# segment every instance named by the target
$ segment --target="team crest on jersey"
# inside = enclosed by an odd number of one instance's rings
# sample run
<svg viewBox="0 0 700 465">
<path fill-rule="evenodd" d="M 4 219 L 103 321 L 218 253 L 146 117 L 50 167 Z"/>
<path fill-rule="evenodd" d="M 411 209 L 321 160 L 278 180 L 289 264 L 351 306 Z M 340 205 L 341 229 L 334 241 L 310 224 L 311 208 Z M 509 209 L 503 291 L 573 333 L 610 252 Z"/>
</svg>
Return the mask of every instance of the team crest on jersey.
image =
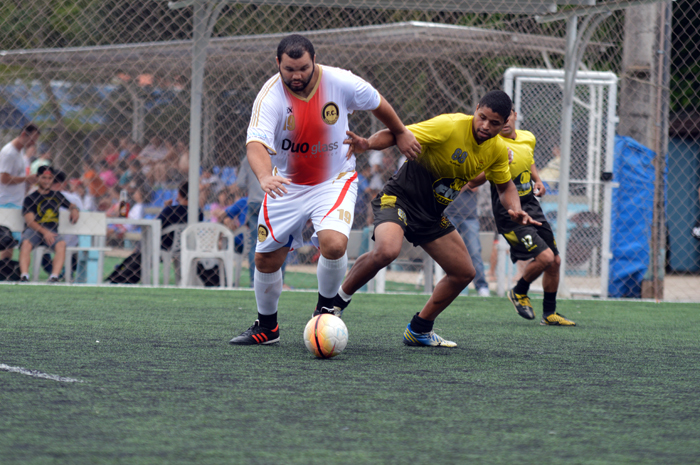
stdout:
<svg viewBox="0 0 700 465">
<path fill-rule="evenodd" d="M 433 185 L 434 196 L 439 203 L 445 205 L 449 205 L 457 196 L 462 188 L 467 183 L 463 180 L 458 178 L 441 178 L 434 182 Z"/>
<path fill-rule="evenodd" d="M 322 110 L 322 118 L 325 123 L 329 125 L 334 125 L 338 121 L 339 117 L 339 108 L 337 104 L 333 102 L 328 102 L 330 103 L 325 104 Z"/>
<path fill-rule="evenodd" d="M 268 236 L 268 231 L 266 227 L 262 225 L 258 225 L 258 241 L 260 242 L 264 242 Z"/>
<path fill-rule="evenodd" d="M 403 225 L 407 225 L 407 218 L 405 212 L 400 208 L 398 208 L 397 211 L 398 218 L 405 224 Z"/>
</svg>

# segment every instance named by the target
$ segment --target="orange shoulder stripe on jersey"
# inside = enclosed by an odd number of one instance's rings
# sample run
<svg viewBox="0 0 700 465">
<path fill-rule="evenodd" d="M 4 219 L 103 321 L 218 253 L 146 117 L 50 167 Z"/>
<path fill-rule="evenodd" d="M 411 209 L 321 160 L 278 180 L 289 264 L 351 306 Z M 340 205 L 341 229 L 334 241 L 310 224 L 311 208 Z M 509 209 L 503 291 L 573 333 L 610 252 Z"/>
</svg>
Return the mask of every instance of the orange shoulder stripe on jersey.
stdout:
<svg viewBox="0 0 700 465">
<path fill-rule="evenodd" d="M 354 173 L 345 183 L 338 198 L 335 203 L 322 219 L 321 222 L 334 210 L 341 204 L 349 189 L 353 182 L 357 177 L 357 172 L 355 171 Z"/>
</svg>

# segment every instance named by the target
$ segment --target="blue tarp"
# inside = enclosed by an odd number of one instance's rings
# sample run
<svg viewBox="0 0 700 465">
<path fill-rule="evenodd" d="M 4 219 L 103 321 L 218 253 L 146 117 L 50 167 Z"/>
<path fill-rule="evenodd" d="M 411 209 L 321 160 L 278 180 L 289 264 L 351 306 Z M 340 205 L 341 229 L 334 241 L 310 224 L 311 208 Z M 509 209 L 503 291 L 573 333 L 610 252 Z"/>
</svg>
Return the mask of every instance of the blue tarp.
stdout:
<svg viewBox="0 0 700 465">
<path fill-rule="evenodd" d="M 614 180 L 620 186 L 613 190 L 612 207 L 610 279 L 608 292 L 610 297 L 641 297 L 641 284 L 648 267 L 649 262 L 654 189 L 655 172 L 653 164 L 654 152 L 630 138 L 615 136 Z"/>
</svg>

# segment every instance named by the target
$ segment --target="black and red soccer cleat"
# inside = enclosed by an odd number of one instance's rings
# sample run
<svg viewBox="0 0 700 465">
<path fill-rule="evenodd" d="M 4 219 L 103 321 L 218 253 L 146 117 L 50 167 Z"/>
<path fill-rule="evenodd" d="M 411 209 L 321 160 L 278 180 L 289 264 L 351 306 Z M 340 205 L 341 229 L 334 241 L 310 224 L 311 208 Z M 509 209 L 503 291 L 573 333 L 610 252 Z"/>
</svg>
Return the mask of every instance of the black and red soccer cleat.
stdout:
<svg viewBox="0 0 700 465">
<path fill-rule="evenodd" d="M 235 345 L 265 345 L 279 342 L 279 325 L 276 325 L 274 329 L 271 330 L 260 326 L 259 320 L 256 320 L 254 324 L 240 335 L 230 340 L 229 343 Z"/>
</svg>

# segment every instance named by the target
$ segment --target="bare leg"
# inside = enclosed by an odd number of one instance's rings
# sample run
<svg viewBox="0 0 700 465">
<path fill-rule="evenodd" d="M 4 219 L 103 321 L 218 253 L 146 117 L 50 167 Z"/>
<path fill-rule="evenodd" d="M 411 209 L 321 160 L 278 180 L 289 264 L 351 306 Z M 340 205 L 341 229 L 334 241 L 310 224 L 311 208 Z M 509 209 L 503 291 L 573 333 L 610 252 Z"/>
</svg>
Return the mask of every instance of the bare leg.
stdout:
<svg viewBox="0 0 700 465">
<path fill-rule="evenodd" d="M 345 279 L 341 287 L 346 294 L 352 295 L 370 280 L 383 268 L 387 266 L 398 257 L 401 250 L 404 235 L 403 230 L 398 224 L 388 222 L 379 224 L 375 229 L 375 246 L 373 250 L 364 254 L 358 258 Z"/>
<path fill-rule="evenodd" d="M 560 270 L 561 258 L 557 255 L 551 265 L 547 267 L 544 271 L 543 282 L 543 290 L 548 293 L 557 292 L 559 283 L 560 275 Z"/>
<path fill-rule="evenodd" d="M 52 269 L 52 275 L 59 276 L 60 272 L 64 265 L 66 252 L 66 243 L 63 241 L 56 243 L 54 248 L 55 252 Z M 67 274 L 70 270 L 66 270 Z"/>
<path fill-rule="evenodd" d="M 442 267 L 446 274 L 437 284 L 429 300 L 419 314 L 419 317 L 433 322 L 437 317 L 460 293 L 475 277 L 476 272 L 464 243 L 457 230 L 449 234 L 422 246 L 435 261 Z"/>
<path fill-rule="evenodd" d="M 527 265 L 523 273 L 523 277 L 528 283 L 532 283 L 535 280 L 549 267 L 555 262 L 555 256 L 551 249 L 546 249 L 536 256 L 536 258 Z M 557 286 L 558 284 L 558 277 L 557 279 Z"/>
<path fill-rule="evenodd" d="M 28 240 L 24 240 L 21 245 L 20 250 L 20 255 L 19 259 L 20 267 L 20 271 L 22 275 L 28 274 L 31 259 L 32 243 Z"/>
</svg>

